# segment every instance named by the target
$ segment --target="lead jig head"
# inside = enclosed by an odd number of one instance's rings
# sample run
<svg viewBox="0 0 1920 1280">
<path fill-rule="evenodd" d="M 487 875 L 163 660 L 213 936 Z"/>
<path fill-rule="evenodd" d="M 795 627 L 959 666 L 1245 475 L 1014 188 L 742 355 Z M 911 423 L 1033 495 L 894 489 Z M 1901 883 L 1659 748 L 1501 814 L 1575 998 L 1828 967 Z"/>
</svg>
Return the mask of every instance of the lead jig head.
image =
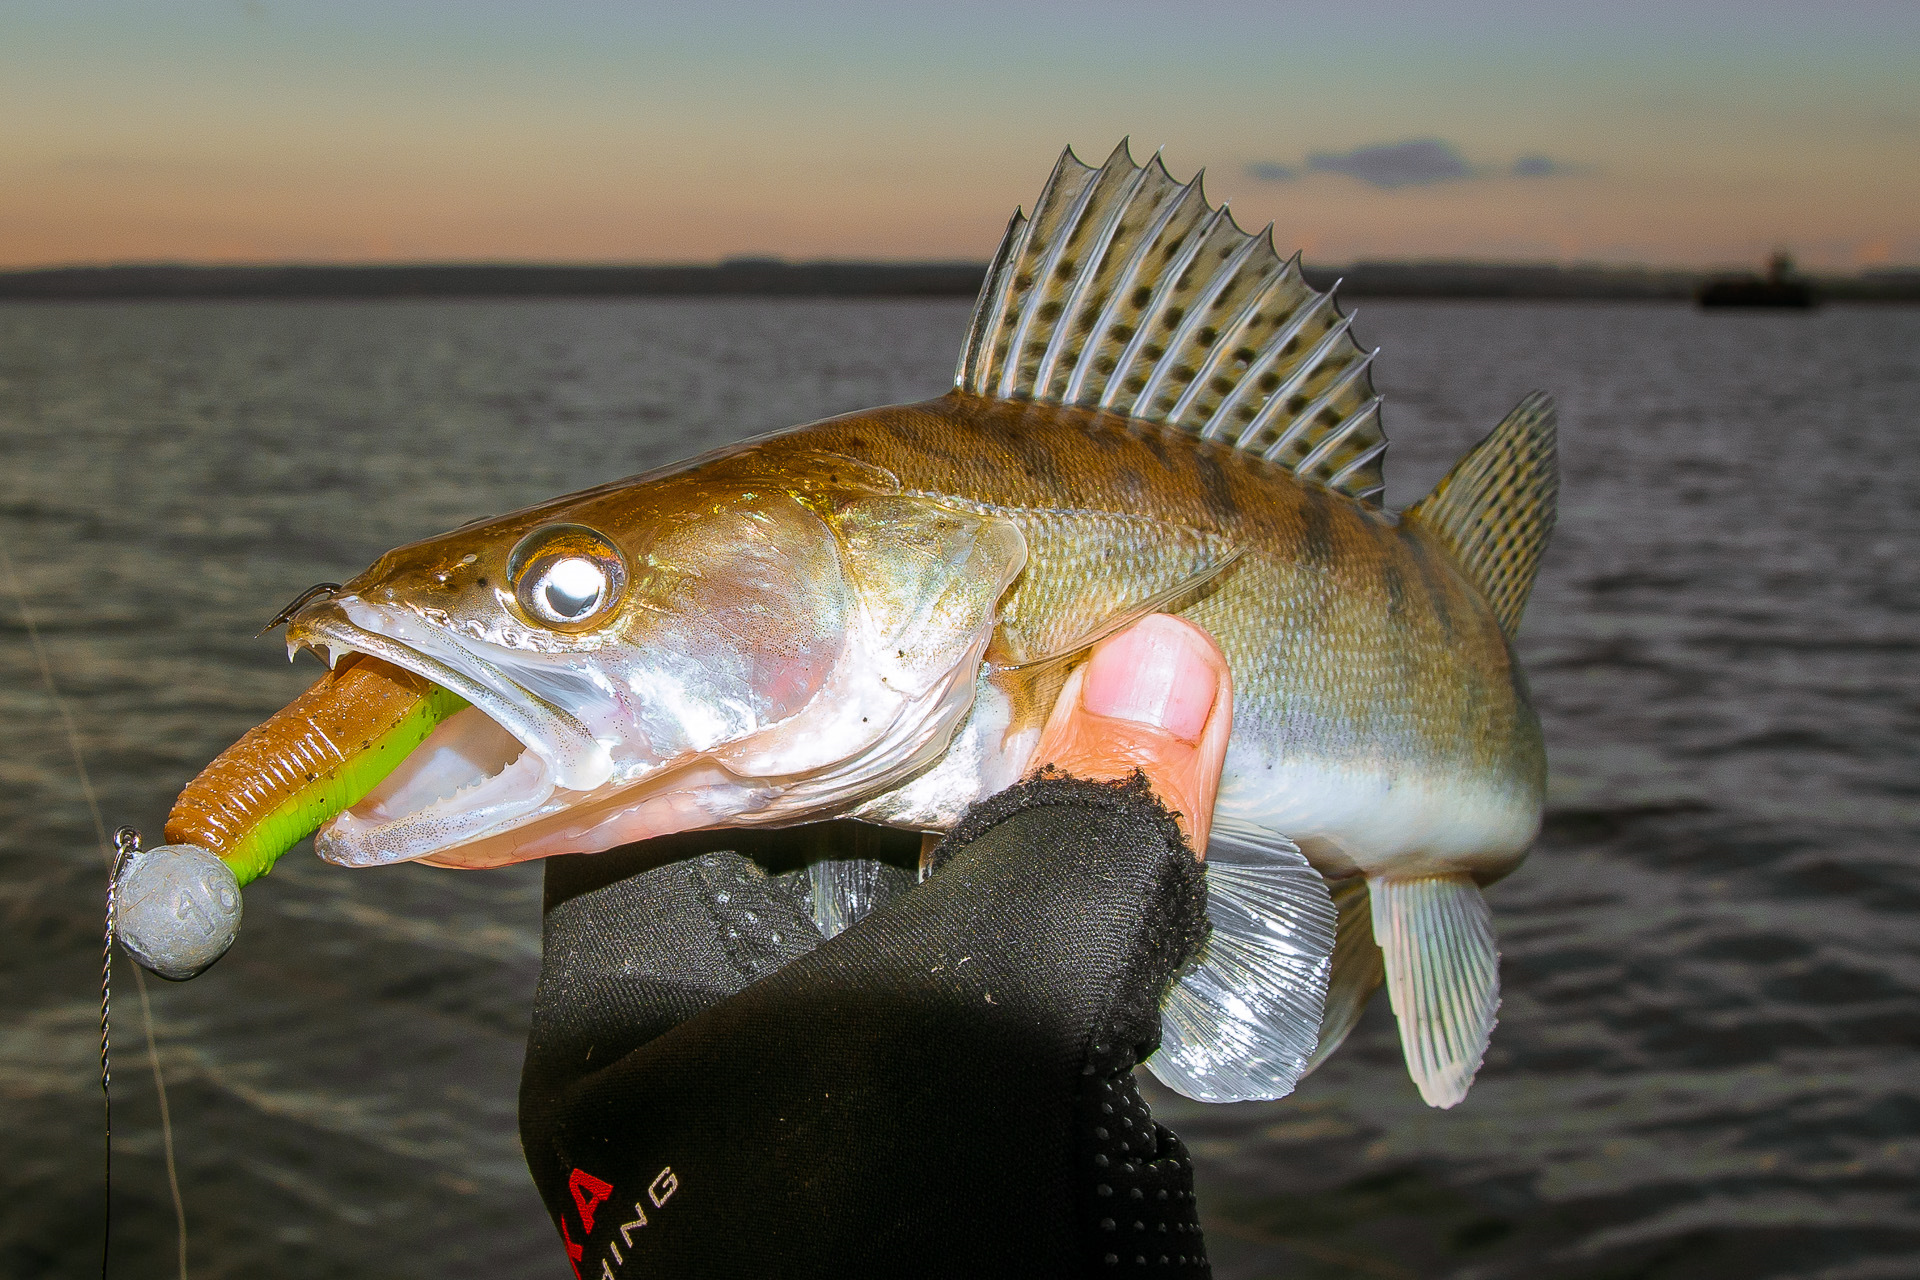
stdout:
<svg viewBox="0 0 1920 1280">
<path fill-rule="evenodd" d="M 123 826 L 116 834 L 117 853 L 114 880 L 113 929 L 123 948 L 144 967 L 164 979 L 183 982 L 205 971 L 226 952 L 237 936 L 242 914 L 242 897 L 237 878 L 227 863 L 208 850 L 187 844 L 165 845 L 143 851 L 138 831 Z"/>
</svg>

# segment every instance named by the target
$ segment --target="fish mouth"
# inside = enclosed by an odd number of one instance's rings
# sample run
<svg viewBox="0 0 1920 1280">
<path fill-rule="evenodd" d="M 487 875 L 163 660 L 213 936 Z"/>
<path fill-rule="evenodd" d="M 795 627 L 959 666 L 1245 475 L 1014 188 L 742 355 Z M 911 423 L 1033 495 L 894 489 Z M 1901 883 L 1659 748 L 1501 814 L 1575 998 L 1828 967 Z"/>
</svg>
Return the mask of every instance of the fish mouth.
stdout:
<svg viewBox="0 0 1920 1280">
<path fill-rule="evenodd" d="M 326 825 L 316 836 L 316 849 L 325 860 L 352 866 L 371 866 L 425 858 L 508 831 L 568 803 L 556 802 L 556 792 L 591 793 L 609 783 L 615 768 L 609 751 L 578 718 L 535 693 L 500 666 L 401 609 L 345 595 L 307 605 L 289 623 L 289 649 L 310 648 L 331 666 L 347 653 L 363 653 L 384 660 L 462 696 L 472 705 L 438 725 L 377 787 Z"/>
</svg>

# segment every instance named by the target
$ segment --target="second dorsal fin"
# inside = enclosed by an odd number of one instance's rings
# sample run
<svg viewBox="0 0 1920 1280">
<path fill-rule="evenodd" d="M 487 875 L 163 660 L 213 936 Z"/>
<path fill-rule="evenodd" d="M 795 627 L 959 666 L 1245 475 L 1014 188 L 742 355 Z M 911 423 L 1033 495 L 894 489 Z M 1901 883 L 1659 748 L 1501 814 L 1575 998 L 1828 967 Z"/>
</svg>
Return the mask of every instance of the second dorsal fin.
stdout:
<svg viewBox="0 0 1920 1280">
<path fill-rule="evenodd" d="M 1282 261 L 1272 246 L 1271 229 L 1251 236 L 1205 199 L 1199 175 L 1185 185 L 1173 181 L 1157 155 L 1145 166 L 1135 165 L 1124 140 L 1097 170 L 1064 151 L 1029 219 L 1016 213 L 982 287 L 956 377 L 957 388 L 974 394 L 1095 408 L 1177 428 L 1257 454 L 1306 480 L 1368 502 L 1381 499 L 1386 442 L 1368 369 L 1372 356 L 1357 346 L 1331 294 L 1318 293 L 1302 279 L 1299 258 Z"/>
<path fill-rule="evenodd" d="M 1406 516 L 1432 530 L 1484 594 L 1507 637 L 1515 636 L 1542 556 L 1556 521 L 1558 487 L 1557 422 L 1553 399 L 1537 391 L 1524 399 L 1492 432 L 1461 459 L 1433 491 L 1407 509 Z"/>
</svg>

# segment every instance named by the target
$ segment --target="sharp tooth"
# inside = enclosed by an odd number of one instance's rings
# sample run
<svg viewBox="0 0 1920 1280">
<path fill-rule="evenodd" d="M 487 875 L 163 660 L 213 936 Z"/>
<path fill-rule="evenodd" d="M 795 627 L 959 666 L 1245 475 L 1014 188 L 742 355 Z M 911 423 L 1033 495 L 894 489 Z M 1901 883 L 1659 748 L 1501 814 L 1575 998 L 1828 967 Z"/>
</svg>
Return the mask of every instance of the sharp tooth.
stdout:
<svg viewBox="0 0 1920 1280">
<path fill-rule="evenodd" d="M 301 646 L 296 642 L 289 640 L 287 644 L 287 656 L 289 663 L 293 662 Z"/>
<path fill-rule="evenodd" d="M 331 668 L 337 667 L 338 660 L 343 651 L 341 647 L 328 643 L 327 665 Z M 351 652 L 349 649 L 344 652 Z"/>
</svg>

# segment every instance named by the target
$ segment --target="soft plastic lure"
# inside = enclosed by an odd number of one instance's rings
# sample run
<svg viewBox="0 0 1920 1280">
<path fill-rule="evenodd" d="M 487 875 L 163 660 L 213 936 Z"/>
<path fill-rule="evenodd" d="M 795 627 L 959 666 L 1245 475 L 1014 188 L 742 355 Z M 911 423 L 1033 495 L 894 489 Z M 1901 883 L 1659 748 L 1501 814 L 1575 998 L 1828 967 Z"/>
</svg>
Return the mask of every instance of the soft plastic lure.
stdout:
<svg viewBox="0 0 1920 1280">
<path fill-rule="evenodd" d="M 356 654 L 344 658 L 309 690 L 219 755 L 181 792 L 165 824 L 166 841 L 210 850 L 228 864 L 242 886 L 266 873 L 283 853 L 369 793 L 442 721 L 468 705 L 463 698 L 419 676 L 374 657 Z"/>
</svg>

